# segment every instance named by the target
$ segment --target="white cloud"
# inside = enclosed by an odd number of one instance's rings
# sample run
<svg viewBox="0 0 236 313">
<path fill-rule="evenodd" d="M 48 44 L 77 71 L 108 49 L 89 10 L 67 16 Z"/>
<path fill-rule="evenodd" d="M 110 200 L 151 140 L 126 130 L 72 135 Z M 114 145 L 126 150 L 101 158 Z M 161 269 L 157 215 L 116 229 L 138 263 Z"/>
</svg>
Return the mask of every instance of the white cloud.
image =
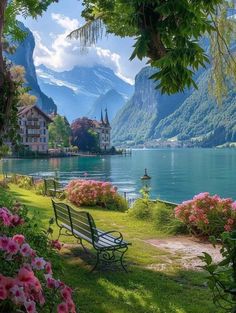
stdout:
<svg viewBox="0 0 236 313">
<path fill-rule="evenodd" d="M 70 18 L 60 14 L 52 13 L 51 15 L 52 19 L 58 23 L 61 27 L 68 31 L 72 31 L 77 28 L 79 27 L 79 21 L 76 19 L 70 19 Z"/>
<path fill-rule="evenodd" d="M 79 21 L 75 19 L 70 19 L 70 18 L 60 14 L 52 13 L 51 16 L 52 20 L 58 24 L 63 30 L 60 34 L 54 34 L 50 33 L 50 37 L 52 41 L 50 46 L 48 47 L 44 44 L 39 32 L 34 32 L 36 44 L 34 55 L 35 64 L 38 65 L 43 64 L 49 68 L 58 71 L 70 70 L 75 66 L 86 66 L 90 67 L 96 64 L 100 64 L 110 68 L 121 78 L 130 83 L 134 83 L 132 79 L 125 76 L 120 65 L 120 55 L 109 50 L 98 46 L 93 46 L 88 48 L 86 53 L 81 53 L 81 48 L 78 40 L 67 40 L 66 36 L 73 30 L 79 27 Z"/>
</svg>

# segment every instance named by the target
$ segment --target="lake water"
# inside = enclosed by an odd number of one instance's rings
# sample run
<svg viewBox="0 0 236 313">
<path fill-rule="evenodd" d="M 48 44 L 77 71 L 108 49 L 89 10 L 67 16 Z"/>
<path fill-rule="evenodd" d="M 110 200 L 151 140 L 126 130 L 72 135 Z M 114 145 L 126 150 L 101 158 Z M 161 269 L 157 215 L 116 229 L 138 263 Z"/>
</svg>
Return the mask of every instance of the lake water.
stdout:
<svg viewBox="0 0 236 313">
<path fill-rule="evenodd" d="M 119 188 L 120 193 L 127 192 L 128 198 L 136 197 L 144 183 L 139 179 L 144 173 L 144 168 L 148 168 L 148 173 L 152 178 L 148 183 L 151 188 L 151 198 L 159 198 L 178 203 L 184 200 L 191 198 L 196 194 L 205 191 L 215 194 L 216 193 L 223 197 L 231 197 L 236 199 L 236 150 L 232 149 L 159 149 L 157 150 L 133 150 L 132 156 L 112 156 L 90 157 L 78 157 L 35 160 L 14 160 L 12 159 L 3 161 L 4 170 L 10 172 L 43 176 L 54 176 L 56 172 L 60 179 L 65 183 L 71 179 L 80 178 L 84 178 L 84 173 L 87 173 L 87 178 L 109 181 Z"/>
</svg>

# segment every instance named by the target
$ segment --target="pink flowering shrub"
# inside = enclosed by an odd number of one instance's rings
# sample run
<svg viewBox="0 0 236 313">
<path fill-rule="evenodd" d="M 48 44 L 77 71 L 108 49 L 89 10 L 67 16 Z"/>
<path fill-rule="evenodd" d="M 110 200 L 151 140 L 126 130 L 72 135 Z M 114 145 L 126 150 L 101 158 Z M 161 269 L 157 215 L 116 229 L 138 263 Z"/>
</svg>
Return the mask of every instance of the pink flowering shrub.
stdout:
<svg viewBox="0 0 236 313">
<path fill-rule="evenodd" d="M 127 204 L 125 200 L 117 193 L 117 189 L 108 182 L 97 181 L 93 180 L 73 180 L 68 184 L 67 189 L 67 194 L 68 200 L 75 204 L 79 206 L 83 205 L 90 206 L 99 205 L 106 208 L 110 209 L 123 211 L 127 209 Z"/>
<path fill-rule="evenodd" d="M 211 235 L 218 236 L 225 231 L 229 232 L 236 228 L 236 202 L 229 198 L 221 198 L 217 195 L 211 196 L 208 192 L 204 192 L 197 195 L 191 200 L 185 201 L 181 204 L 175 208 L 175 217 L 187 225 L 191 232 L 197 235 L 209 236 Z"/>
<path fill-rule="evenodd" d="M 0 312 L 9 313 L 17 312 L 34 313 L 76 313 L 76 307 L 72 297 L 72 289 L 64 283 L 56 278 L 60 272 L 61 267 L 60 260 L 56 251 L 62 247 L 58 240 L 49 240 L 48 235 L 52 233 L 49 229 L 46 233 L 38 226 L 36 217 L 29 218 L 27 212 L 27 208 L 15 202 L 10 211 L 8 208 L 0 208 Z"/>
<path fill-rule="evenodd" d="M 8 227 L 14 227 L 24 223 L 24 219 L 19 216 L 19 215 L 11 213 L 7 208 L 0 208 L 0 225 Z"/>
<path fill-rule="evenodd" d="M 14 312 L 18 309 L 24 312 L 31 313 L 41 312 L 76 313 L 76 310 L 74 302 L 72 298 L 72 289 L 59 280 L 54 278 L 51 263 L 42 257 L 37 256 L 37 252 L 31 248 L 29 244 L 25 240 L 24 236 L 20 234 L 16 234 L 14 237 L 0 236 L 0 260 L 1 264 L 0 283 L 0 312 L 3 306 L 7 312 Z M 7 304 L 8 309 L 5 308 Z"/>
</svg>

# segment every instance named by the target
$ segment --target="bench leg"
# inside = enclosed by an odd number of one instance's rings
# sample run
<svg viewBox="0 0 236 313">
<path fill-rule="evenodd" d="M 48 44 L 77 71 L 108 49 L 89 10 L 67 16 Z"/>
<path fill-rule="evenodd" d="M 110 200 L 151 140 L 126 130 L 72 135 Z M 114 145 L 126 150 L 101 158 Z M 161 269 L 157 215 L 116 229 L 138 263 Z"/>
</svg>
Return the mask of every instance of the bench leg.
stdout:
<svg viewBox="0 0 236 313">
<path fill-rule="evenodd" d="M 106 263 L 111 263 L 120 262 L 121 266 L 127 274 L 129 272 L 123 262 L 124 255 L 127 251 L 128 250 L 128 246 L 121 250 L 113 250 L 101 251 L 97 251 L 97 260 L 95 265 L 91 271 L 92 273 L 97 267 L 101 260 Z M 116 258 L 115 252 L 117 251 L 117 253 L 120 253 L 120 257 L 118 259 L 118 255 Z M 101 259 L 100 258 L 101 256 Z"/>
<path fill-rule="evenodd" d="M 62 228 L 60 227 L 58 236 L 57 240 L 59 240 L 59 239 L 62 234 Z"/>
<path fill-rule="evenodd" d="M 120 258 L 120 262 L 122 267 L 125 271 L 127 274 L 128 272 L 128 271 L 123 262 L 123 258 L 125 253 L 127 252 L 128 248 L 127 246 L 126 248 L 122 253 Z"/>
</svg>

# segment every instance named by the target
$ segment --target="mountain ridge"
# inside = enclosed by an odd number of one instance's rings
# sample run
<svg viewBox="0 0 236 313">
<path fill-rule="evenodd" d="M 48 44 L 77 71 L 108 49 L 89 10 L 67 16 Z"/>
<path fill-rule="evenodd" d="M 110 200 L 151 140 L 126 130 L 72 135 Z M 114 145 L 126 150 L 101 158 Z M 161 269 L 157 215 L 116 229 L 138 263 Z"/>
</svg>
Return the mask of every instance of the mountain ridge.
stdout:
<svg viewBox="0 0 236 313">
<path fill-rule="evenodd" d="M 227 142 L 232 142 L 236 141 L 236 91 L 231 88 L 227 96 L 224 100 L 221 106 L 217 106 L 216 100 L 209 92 L 208 86 L 209 84 L 210 67 L 205 68 L 196 73 L 196 80 L 198 84 L 198 90 L 191 89 L 184 94 L 177 94 L 169 96 L 160 94 L 149 80 L 152 69 L 141 70 L 135 80 L 135 91 L 134 95 L 118 113 L 112 124 L 112 140 L 114 145 L 122 145 L 135 146 L 149 143 L 158 146 L 160 141 L 177 140 L 184 142 L 192 142 L 190 144 L 205 147 L 209 147 L 221 145 Z"/>
<path fill-rule="evenodd" d="M 92 67 L 77 66 L 70 70 L 59 72 L 54 71 L 44 66 L 37 67 L 37 72 L 40 88 L 55 100 L 58 106 L 59 113 L 66 114 L 69 120 L 71 121 L 76 118 L 89 115 L 89 113 L 98 99 L 110 90 L 114 90 L 124 98 L 122 105 L 124 104 L 126 99 L 131 96 L 134 87 L 121 79 L 111 69 L 101 65 L 96 65 Z M 114 110 L 117 112 L 120 107 L 118 104 L 118 108 Z"/>
<path fill-rule="evenodd" d="M 25 77 L 26 81 L 26 86 L 30 88 L 29 93 L 37 97 L 37 105 L 44 111 L 49 114 L 57 111 L 57 107 L 52 98 L 48 97 L 45 93 L 43 93 L 39 86 L 34 63 L 33 58 L 33 53 L 35 46 L 35 40 L 31 31 L 26 27 L 25 27 L 23 23 L 19 22 L 21 29 L 26 33 L 26 37 L 24 41 L 20 43 L 16 50 L 14 54 L 7 54 L 7 58 L 11 61 L 16 65 L 20 65 L 24 67 L 26 71 Z"/>
</svg>

